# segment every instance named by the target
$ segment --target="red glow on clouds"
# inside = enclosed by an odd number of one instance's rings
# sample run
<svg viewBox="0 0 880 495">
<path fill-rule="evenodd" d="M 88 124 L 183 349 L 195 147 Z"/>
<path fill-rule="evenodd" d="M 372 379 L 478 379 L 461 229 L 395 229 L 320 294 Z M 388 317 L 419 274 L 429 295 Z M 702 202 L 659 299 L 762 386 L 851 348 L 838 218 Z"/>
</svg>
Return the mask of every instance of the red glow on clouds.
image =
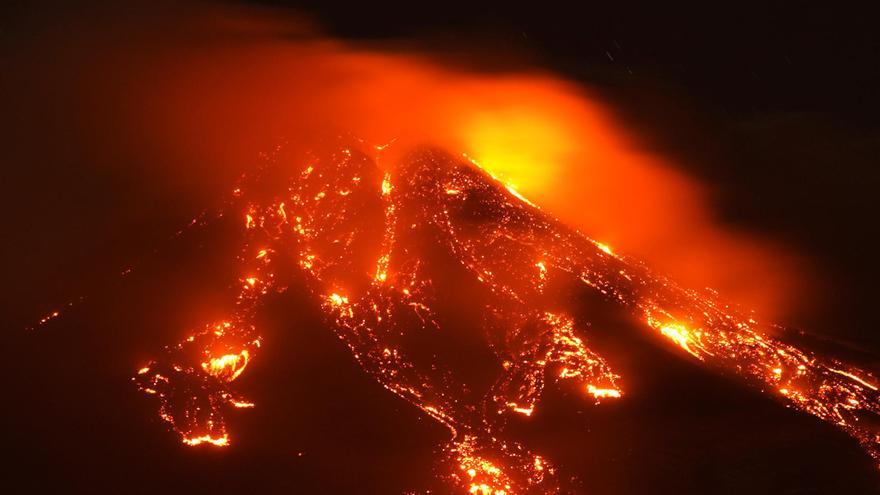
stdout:
<svg viewBox="0 0 880 495">
<path fill-rule="evenodd" d="M 804 294 L 803 281 L 795 275 L 803 270 L 785 249 L 769 241 L 724 227 L 714 218 L 707 189 L 664 157 L 645 149 L 604 104 L 582 86 L 542 71 L 479 71 L 475 62 L 454 63 L 387 45 L 360 46 L 315 35 L 299 18 L 285 19 L 276 12 L 214 9 L 210 14 L 180 15 L 178 24 L 157 26 L 140 20 L 125 38 L 131 46 L 118 46 L 119 34 L 95 35 L 104 48 L 80 81 L 106 103 L 118 133 L 125 140 L 139 140 L 161 151 L 168 166 L 149 171 L 184 187 L 223 187 L 245 167 L 256 162 L 255 156 L 282 141 L 293 141 L 322 132 L 348 132 L 383 150 L 381 163 L 392 163 L 414 145 L 429 144 L 466 154 L 532 202 L 622 254 L 632 254 L 687 286 L 713 288 L 728 298 L 769 317 L 783 317 Z M 120 49 L 106 52 L 107 40 L 108 36 Z"/>
</svg>

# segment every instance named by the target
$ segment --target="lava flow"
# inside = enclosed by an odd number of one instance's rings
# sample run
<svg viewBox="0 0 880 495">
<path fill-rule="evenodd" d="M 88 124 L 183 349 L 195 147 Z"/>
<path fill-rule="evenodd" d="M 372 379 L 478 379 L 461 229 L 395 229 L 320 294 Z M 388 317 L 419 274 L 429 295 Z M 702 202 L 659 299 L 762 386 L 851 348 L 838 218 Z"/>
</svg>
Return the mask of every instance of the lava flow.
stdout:
<svg viewBox="0 0 880 495">
<path fill-rule="evenodd" d="M 160 416 L 185 444 L 225 446 L 235 443 L 223 417 L 232 409 L 255 406 L 233 390 L 236 381 L 259 354 L 263 340 L 254 318 L 269 295 L 280 293 L 300 276 L 333 329 L 365 371 L 386 388 L 450 429 L 450 442 L 441 448 L 441 480 L 462 493 L 492 495 L 565 492 L 564 476 L 551 460 L 511 439 L 504 428 L 511 416 L 531 416 L 539 405 L 547 379 L 575 384 L 588 402 L 626 400 L 625 381 L 588 345 L 583 328 L 559 297 L 559 281 L 584 286 L 642 321 L 645 329 L 679 347 L 683 355 L 727 374 L 738 376 L 790 406 L 834 424 L 858 440 L 868 453 L 880 461 L 880 436 L 864 424 L 863 414 L 880 414 L 877 378 L 861 370 L 798 348 L 772 336 L 769 325 L 711 295 L 683 288 L 634 261 L 560 223 L 468 159 L 432 149 L 416 150 L 388 171 L 354 145 L 337 145 L 332 152 L 307 154 L 288 163 L 272 163 L 253 176 L 243 177 L 222 214 L 240 217 L 243 239 L 238 262 L 239 279 L 232 283 L 237 296 L 226 318 L 193 331 L 137 372 L 134 379 L 141 390 L 157 399 Z M 411 347 L 411 335 L 444 331 L 435 291 L 438 256 L 452 260 L 481 292 L 483 340 L 495 357 L 496 380 L 486 391 L 454 379 L 437 355 L 424 356 Z"/>
</svg>

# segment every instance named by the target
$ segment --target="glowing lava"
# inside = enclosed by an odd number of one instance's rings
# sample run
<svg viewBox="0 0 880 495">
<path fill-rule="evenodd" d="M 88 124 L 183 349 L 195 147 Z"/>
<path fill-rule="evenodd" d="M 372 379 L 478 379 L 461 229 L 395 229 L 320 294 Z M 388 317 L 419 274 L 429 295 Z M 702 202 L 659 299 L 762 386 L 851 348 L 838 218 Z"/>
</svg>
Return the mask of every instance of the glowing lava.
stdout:
<svg viewBox="0 0 880 495">
<path fill-rule="evenodd" d="M 547 375 L 574 383 L 589 403 L 623 399 L 625 394 L 608 362 L 589 347 L 582 326 L 554 298 L 549 281 L 563 279 L 586 285 L 645 323 L 645 328 L 670 341 L 689 356 L 767 390 L 791 406 L 830 422 L 855 437 L 870 454 L 880 459 L 877 435 L 857 420 L 860 413 L 880 413 L 876 379 L 865 372 L 796 348 L 770 336 L 770 328 L 714 296 L 688 290 L 561 224 L 471 163 L 431 149 L 411 154 L 391 172 L 381 172 L 370 158 L 350 146 L 340 146 L 335 152 L 305 157 L 289 169 L 298 171 L 266 197 L 262 176 L 246 177 L 237 188 L 230 209 L 244 221 L 238 296 L 225 321 L 204 326 L 138 372 L 134 378 L 142 391 L 159 400 L 159 415 L 190 445 L 227 446 L 231 441 L 223 419 L 228 409 L 254 406 L 233 393 L 231 385 L 257 356 L 262 340 L 253 320 L 265 295 L 284 290 L 290 281 L 281 281 L 280 263 L 291 258 L 331 326 L 365 370 L 381 384 L 450 429 L 451 439 L 441 452 L 446 481 L 462 493 L 504 495 L 519 493 L 558 493 L 561 489 L 557 467 L 504 434 L 510 417 L 529 418 L 538 410 Z M 414 360 L 401 336 L 440 329 L 431 273 L 420 243 L 430 237 L 480 287 L 486 302 L 482 326 L 487 344 L 495 354 L 498 379 L 485 394 L 475 397 L 466 384 L 448 378 L 443 363 Z"/>
</svg>

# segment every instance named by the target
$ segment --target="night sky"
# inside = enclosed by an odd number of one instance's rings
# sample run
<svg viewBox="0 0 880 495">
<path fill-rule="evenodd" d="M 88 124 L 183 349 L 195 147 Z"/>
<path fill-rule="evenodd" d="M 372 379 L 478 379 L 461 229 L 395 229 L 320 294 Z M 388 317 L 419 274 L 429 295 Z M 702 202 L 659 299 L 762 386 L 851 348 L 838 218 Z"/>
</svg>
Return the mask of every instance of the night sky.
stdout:
<svg viewBox="0 0 880 495">
<path fill-rule="evenodd" d="M 213 268 L 231 251 L 222 242 L 225 224 L 166 249 L 169 237 L 229 184 L 230 172 L 218 172 L 211 184 L 195 186 L 186 166 L 197 154 L 169 153 L 148 138 L 114 132 L 117 116 L 100 93 L 72 74 L 102 69 L 89 66 L 91 54 L 59 42 L 95 22 L 125 25 L 129 18 L 175 16 L 174 7 L 106 8 L 12 1 L 0 8 L 0 100 L 4 227 L 0 256 L 6 260 L 0 316 L 3 326 L 4 480 L 23 489 L 84 493 L 395 493 L 418 489 L 430 472 L 432 452 L 446 432 L 364 375 L 335 337 L 321 329 L 320 316 L 295 289 L 288 304 L 276 303 L 264 318 L 269 329 L 295 319 L 302 328 L 283 349 L 269 351 L 250 386 L 261 407 L 235 425 L 243 439 L 235 451 L 194 453 L 178 445 L 129 382 L 129 369 L 174 335 L 172 329 L 196 323 L 171 300 L 181 287 L 208 293 L 193 304 L 208 307 L 224 275 Z M 771 6 L 762 4 L 617 6 L 607 2 L 575 8 L 548 4 L 481 6 L 469 4 L 344 5 L 340 2 L 260 2 L 253 5 L 306 12 L 330 36 L 368 43 L 392 40 L 440 56 L 474 52 L 491 55 L 484 72 L 539 66 L 590 86 L 655 150 L 707 185 L 721 223 L 789 245 L 810 262 L 817 300 L 798 306 L 783 323 L 810 331 L 813 337 L 880 370 L 880 339 L 875 320 L 880 262 L 876 254 L 880 145 L 880 43 L 874 11 L 839 6 Z M 632 402 L 603 409 L 572 405 L 565 391 L 548 392 L 547 410 L 519 428 L 540 446 L 574 468 L 586 493 L 842 493 L 876 493 L 877 470 L 849 436 L 665 352 L 609 313 L 598 318 L 620 325 L 620 340 L 597 341 L 624 358 L 638 392 Z M 67 316 L 34 332 L 23 329 L 64 301 L 73 301 L 89 296 Z M 108 87 L 122 86 L 127 75 L 109 71 L 98 76 Z M 134 261 L 144 275 L 122 281 L 115 274 Z M 181 170 L 175 181 L 150 169 L 158 161 L 164 170 Z M 222 246 L 204 257 L 205 245 Z"/>
</svg>

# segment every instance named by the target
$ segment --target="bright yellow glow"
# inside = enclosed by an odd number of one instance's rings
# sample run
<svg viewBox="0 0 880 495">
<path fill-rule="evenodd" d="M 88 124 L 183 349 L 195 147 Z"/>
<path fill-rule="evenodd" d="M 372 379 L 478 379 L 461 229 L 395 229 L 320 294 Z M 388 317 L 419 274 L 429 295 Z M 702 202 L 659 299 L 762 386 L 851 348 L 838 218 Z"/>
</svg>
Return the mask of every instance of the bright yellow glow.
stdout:
<svg viewBox="0 0 880 495">
<path fill-rule="evenodd" d="M 611 255 L 615 255 L 614 254 L 611 248 L 607 245 L 599 242 L 595 242 L 596 246 L 601 250 L 607 254 Z"/>
<path fill-rule="evenodd" d="M 203 435 L 203 436 L 184 438 L 182 443 L 192 446 L 196 446 L 201 444 L 206 443 L 216 446 L 226 446 L 230 443 L 227 435 L 215 438 L 210 435 Z"/>
<path fill-rule="evenodd" d="M 547 277 L 547 269 L 546 264 L 542 261 L 540 261 L 535 264 L 539 271 L 539 278 L 541 281 L 545 281 Z"/>
<path fill-rule="evenodd" d="M 621 392 L 615 389 L 598 388 L 591 384 L 587 386 L 587 391 L 596 398 L 617 398 L 621 397 Z"/>
<path fill-rule="evenodd" d="M 475 161 L 479 162 L 481 167 L 502 181 L 524 185 L 530 191 L 545 191 L 552 187 L 562 171 L 561 165 L 567 163 L 567 159 L 580 149 L 581 141 L 571 134 L 571 128 L 550 111 L 534 105 L 494 107 L 485 112 L 475 113 L 463 128 L 466 146 Z"/>
<path fill-rule="evenodd" d="M 389 195 L 391 192 L 393 187 L 390 178 L 390 173 L 385 173 L 381 187 L 382 195 Z"/>
<path fill-rule="evenodd" d="M 681 324 L 675 323 L 660 324 L 649 318 L 649 324 L 659 330 L 661 334 L 670 339 L 680 347 L 695 357 L 702 359 L 701 355 L 694 349 L 690 346 L 694 341 L 692 333 L 688 328 Z"/>
<path fill-rule="evenodd" d="M 202 363 L 202 368 L 210 374 L 231 382 L 241 375 L 248 363 L 249 359 L 249 351 L 243 350 L 238 354 L 227 354 L 217 358 L 212 358 L 207 362 Z"/>
<path fill-rule="evenodd" d="M 376 273 L 374 277 L 375 281 L 380 282 L 385 282 L 387 278 L 388 265 L 390 258 L 388 254 L 383 254 L 377 262 L 377 266 Z"/>
<path fill-rule="evenodd" d="M 328 298 L 331 303 L 336 306 L 340 306 L 348 303 L 348 298 L 340 295 L 336 293 L 332 293 Z"/>
</svg>

